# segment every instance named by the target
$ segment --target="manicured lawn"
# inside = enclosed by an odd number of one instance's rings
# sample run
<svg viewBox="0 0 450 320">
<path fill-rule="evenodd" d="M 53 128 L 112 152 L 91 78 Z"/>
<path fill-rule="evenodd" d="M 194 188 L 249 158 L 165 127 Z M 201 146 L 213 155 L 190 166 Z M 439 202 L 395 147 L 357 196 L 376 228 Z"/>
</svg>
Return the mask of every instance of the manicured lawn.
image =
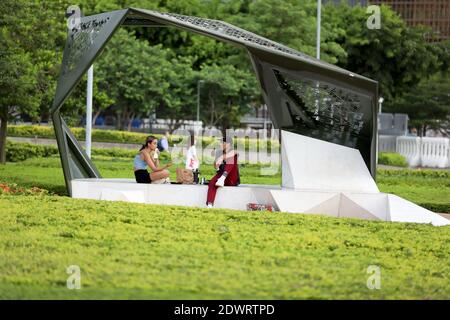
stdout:
<svg viewBox="0 0 450 320">
<path fill-rule="evenodd" d="M 377 182 L 381 191 L 395 194 L 437 212 L 450 213 L 450 171 L 426 170 L 378 170 Z M 47 158 L 36 158 L 16 163 L 9 163 L 5 166 L 0 166 L 0 182 L 16 183 L 20 186 L 28 187 L 37 186 L 61 195 L 66 194 L 59 157 L 54 156 Z M 132 163 L 130 159 L 122 158 L 112 158 L 98 155 L 94 160 L 104 178 L 134 178 L 132 170 Z M 247 184 L 281 184 L 281 172 L 270 176 L 261 175 L 260 167 L 256 165 L 241 165 L 240 169 L 241 175 L 241 182 Z M 211 165 L 203 165 L 200 173 L 208 179 L 215 173 Z M 171 171 L 171 179 L 175 182 L 175 164 Z"/>
<path fill-rule="evenodd" d="M 268 299 L 272 298 L 289 299 L 317 298 L 324 299 L 392 299 L 396 298 L 417 299 L 450 299 L 450 227 L 434 227 L 427 225 L 379 222 L 298 214 L 247 212 L 227 210 L 213 210 L 74 199 L 67 197 L 58 157 L 30 159 L 0 167 L 0 183 L 15 183 L 22 188 L 39 187 L 49 190 L 51 195 L 35 196 L 0 194 L 0 298 L 20 298 L 95 299 L 110 298 L 191 299 Z M 378 184 L 381 190 L 394 193 L 420 204 L 424 204 L 443 212 L 450 212 L 450 176 L 448 171 L 418 170 L 378 170 Z M 98 156 L 94 160 L 104 177 L 133 178 L 130 159 Z M 279 184 L 281 175 L 262 176 L 257 165 L 245 165 L 240 168 L 243 183 Z M 81 267 L 81 290 L 70 290 L 66 288 L 67 268 L 70 264 Z M 367 267 L 374 264 L 381 268 L 381 290 L 367 289 Z M 208 178 L 214 173 L 210 166 L 204 166 L 201 173 Z"/>
<path fill-rule="evenodd" d="M 84 298 L 94 299 L 113 298 L 204 299 L 208 298 L 291 299 L 305 298 L 370 299 L 384 298 L 450 299 L 450 269 L 449 260 L 450 228 L 416 224 L 391 223 L 346 219 L 336 219 L 322 216 L 198 209 L 167 206 L 156 206 L 114 202 L 80 200 L 57 196 L 24 196 L 0 195 L 0 298 L 59 298 L 63 299 Z M 81 290 L 66 289 L 66 267 L 77 264 L 81 269 Z M 366 270 L 370 264 L 381 267 L 381 290 L 369 290 L 366 285 L 369 275 Z"/>
</svg>

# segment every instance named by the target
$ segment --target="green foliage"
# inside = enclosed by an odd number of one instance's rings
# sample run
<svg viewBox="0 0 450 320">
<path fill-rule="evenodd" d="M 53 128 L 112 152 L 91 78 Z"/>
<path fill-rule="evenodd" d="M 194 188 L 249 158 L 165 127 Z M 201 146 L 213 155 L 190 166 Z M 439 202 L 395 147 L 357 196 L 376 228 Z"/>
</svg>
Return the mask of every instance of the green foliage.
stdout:
<svg viewBox="0 0 450 320">
<path fill-rule="evenodd" d="M 42 157 L 47 157 L 56 154 L 58 154 L 58 150 L 56 146 L 50 145 L 39 145 L 27 143 L 16 143 L 7 141 L 6 148 L 6 157 L 7 161 L 12 162 L 17 162 L 25 160 L 29 158 Z"/>
<path fill-rule="evenodd" d="M 148 134 L 142 133 L 114 130 L 92 129 L 92 140 L 96 142 L 126 143 L 131 144 L 143 144 Z M 15 137 L 42 138 L 54 138 L 54 132 L 53 128 L 48 126 L 26 125 L 10 125 L 8 128 L 8 136 Z M 276 140 L 260 140 L 245 138 L 235 138 L 236 147 L 244 145 L 245 150 L 257 150 L 264 147 L 270 150 L 272 146 L 278 150 L 279 148 L 279 142 Z M 85 129 L 79 127 L 71 128 L 72 133 L 79 141 L 83 141 L 85 138 Z M 218 139 L 214 137 L 204 136 L 201 140 L 202 147 L 212 146 Z M 169 145 L 173 146 L 175 144 L 183 143 L 183 137 L 179 135 L 171 135 L 169 138 Z M 163 136 L 159 134 L 151 134 L 159 139 Z M 260 145 L 266 143 L 266 146 Z"/>
<path fill-rule="evenodd" d="M 136 39 L 133 34 L 122 29 L 117 32 L 104 51 L 97 64 L 97 70 L 96 74 L 100 78 L 99 83 L 99 89 L 108 92 L 118 109 L 118 115 L 125 119 L 124 123 L 129 129 L 131 126 L 131 121 L 138 116 L 148 115 L 153 113 L 169 86 L 167 82 L 163 80 L 165 72 L 168 68 L 167 53 L 158 46 L 150 47 L 146 41 Z"/>
<path fill-rule="evenodd" d="M 399 170 L 385 169 L 379 169 L 377 173 L 377 183 L 381 191 L 398 195 L 433 211 L 450 213 L 450 172 L 446 170 L 432 170 L 428 169 L 422 170 L 418 169 L 414 170 L 404 169 Z M 60 161 L 56 148 L 50 150 L 55 153 L 52 157 L 40 158 L 30 157 L 30 154 L 26 152 L 27 148 L 20 143 L 21 148 L 18 152 L 25 155 L 26 161 L 14 163 L 8 163 L 6 167 L 0 168 L 0 182 L 16 183 L 22 187 L 39 187 L 58 194 L 66 194 Z M 133 178 L 132 167 L 132 157 L 138 152 L 133 150 L 93 149 L 93 160 L 104 178 Z M 261 172 L 261 166 L 252 164 L 240 164 L 241 182 L 245 184 L 252 184 L 279 185 L 281 181 L 281 170 L 277 171 L 275 175 L 264 176 Z M 200 168 L 202 176 L 208 179 L 215 174 L 212 165 L 202 164 Z M 176 179 L 174 166 L 170 169 L 172 181 Z M 163 163 L 169 160 L 170 156 L 162 155 Z"/>
<path fill-rule="evenodd" d="M 449 271 L 449 228 L 417 224 L 391 223 L 293 214 L 202 209 L 74 199 L 54 196 L 20 196 L 0 195 L 0 229 L 0 277 L 0 298 L 5 299 L 264 299 L 448 299 L 450 290 L 447 279 Z M 382 273 L 382 290 L 367 290 L 368 265 L 379 265 Z M 67 290 L 67 267 L 74 264 L 81 267 L 81 290 Z"/>
<path fill-rule="evenodd" d="M 325 16 L 332 18 L 334 25 L 345 31 L 340 33 L 336 41 L 344 48 L 346 55 L 339 58 L 338 65 L 357 73 L 361 74 L 378 81 L 380 86 L 380 94 L 388 101 L 393 97 L 413 88 L 424 78 L 448 66 L 445 58 L 448 54 L 448 47 L 426 42 L 424 34 L 428 31 L 422 28 L 408 28 L 404 20 L 388 6 L 381 5 L 381 29 L 368 29 L 365 22 L 369 16 L 366 12 L 366 7 L 356 6 L 351 7 L 346 4 L 336 5 L 329 4 L 324 7 Z"/>
<path fill-rule="evenodd" d="M 408 167 L 408 163 L 405 157 L 401 155 L 396 153 L 391 153 L 383 152 L 378 154 L 378 164 L 394 166 L 401 167 Z"/>
<path fill-rule="evenodd" d="M 47 157 L 59 154 L 57 147 L 53 145 L 40 145 L 28 143 L 19 143 L 15 142 L 7 141 L 6 150 L 7 161 L 13 162 L 17 162 L 32 158 Z M 115 157 L 120 158 L 132 158 L 139 152 L 136 150 L 131 150 L 119 148 L 92 148 L 92 155 Z M 170 154 L 167 152 L 162 152 L 159 158 L 163 161 L 166 161 L 170 159 Z"/>
<path fill-rule="evenodd" d="M 203 99 L 208 105 L 208 112 L 203 112 L 203 121 L 211 126 L 219 124 L 223 130 L 239 125 L 240 116 L 249 111 L 249 104 L 259 98 L 259 91 L 255 76 L 245 70 L 241 70 L 229 65 L 222 66 L 214 65 L 211 66 L 207 65 L 202 67 L 200 73 L 200 77 L 204 82 L 202 86 Z"/>
<path fill-rule="evenodd" d="M 403 113 L 407 113 L 410 119 L 409 125 L 418 127 L 420 135 L 425 136 L 426 132 L 429 128 L 441 131 L 443 135 L 450 135 L 450 74 L 440 73 L 428 79 L 422 80 L 417 87 L 406 91 L 402 96 L 387 104 L 386 110 L 390 112 Z"/>
<path fill-rule="evenodd" d="M 381 191 L 384 192 L 396 194 L 420 205 L 430 210 L 437 212 L 450 213 L 450 171 L 446 170 L 416 169 L 414 170 L 400 169 L 393 170 L 379 169 L 377 173 L 377 183 Z"/>
<path fill-rule="evenodd" d="M 105 142 L 126 143 L 143 144 L 148 135 L 149 134 L 115 130 L 106 130 L 92 129 L 92 141 Z M 26 125 L 10 125 L 8 128 L 8 136 L 21 137 L 55 138 L 53 127 L 48 126 Z M 72 132 L 77 139 L 81 140 L 85 140 L 85 129 L 79 127 L 71 128 Z M 154 136 L 159 138 L 163 135 L 155 134 Z"/>
</svg>

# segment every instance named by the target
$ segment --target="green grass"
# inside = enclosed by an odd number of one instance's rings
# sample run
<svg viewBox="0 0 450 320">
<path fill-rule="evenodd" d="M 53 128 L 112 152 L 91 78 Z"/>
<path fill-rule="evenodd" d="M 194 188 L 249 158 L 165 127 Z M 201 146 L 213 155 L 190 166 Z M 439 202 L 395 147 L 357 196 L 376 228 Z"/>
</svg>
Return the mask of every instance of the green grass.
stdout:
<svg viewBox="0 0 450 320">
<path fill-rule="evenodd" d="M 408 167 L 408 163 L 405 157 L 397 153 L 380 152 L 378 156 L 378 164 L 401 167 Z"/>
<path fill-rule="evenodd" d="M 377 182 L 381 191 L 395 194 L 437 212 L 450 213 L 450 171 L 434 170 L 378 170 Z M 18 163 L 8 163 L 4 166 L 0 166 L 0 182 L 16 183 L 20 186 L 29 187 L 35 186 L 43 188 L 60 195 L 65 195 L 66 193 L 59 157 L 53 156 L 46 158 L 32 158 Z M 114 158 L 103 156 L 94 156 L 94 161 L 104 178 L 134 178 L 131 159 L 125 158 Z M 245 184 L 268 184 L 279 185 L 281 181 L 281 172 L 267 176 L 261 174 L 259 165 L 240 165 L 241 182 Z M 213 176 L 214 171 L 211 165 L 202 165 L 201 170 L 202 175 L 208 179 Z M 175 165 L 171 169 L 171 179 L 175 182 Z"/>
<path fill-rule="evenodd" d="M 87 299 L 117 298 L 184 299 L 269 299 L 273 298 L 288 299 L 319 298 L 324 299 L 450 299 L 450 249 L 450 228 L 416 224 L 389 223 L 308 215 L 214 210 L 73 199 L 61 195 L 66 194 L 59 158 L 53 156 L 45 158 L 34 158 L 0 167 L 0 182 L 15 183 L 21 187 L 41 187 L 57 195 L 28 196 L 0 194 L 0 298 Z M 392 192 L 418 203 L 426 203 L 450 211 L 450 177 L 448 171 L 420 170 L 378 170 L 378 184 L 382 191 Z M 93 159 L 104 177 L 133 178 L 131 159 L 97 156 Z M 243 183 L 280 184 L 280 172 L 272 176 L 262 176 L 258 165 L 245 165 L 240 168 Z M 70 290 L 66 288 L 66 268 L 71 265 L 81 266 L 82 290 Z M 381 266 L 381 290 L 369 290 L 366 285 L 368 265 Z M 210 177 L 214 172 L 210 166 L 202 166 L 203 176 Z"/>
<path fill-rule="evenodd" d="M 0 166 L 0 182 L 5 182 L 16 183 L 21 186 L 28 187 L 37 186 L 43 188 L 60 195 L 66 195 L 64 181 L 59 156 L 52 156 L 47 158 L 31 158 L 21 162 L 9 162 L 4 166 Z M 130 178 L 134 179 L 132 159 L 126 158 L 115 158 L 104 156 L 94 156 L 93 159 L 103 178 Z M 248 184 L 281 184 L 281 171 L 274 175 L 266 176 L 260 174 L 260 166 L 256 165 L 245 164 L 240 166 L 241 179 L 241 183 Z M 210 179 L 215 173 L 212 165 L 203 165 L 201 168 L 201 173 L 206 179 Z M 172 181 L 176 181 L 175 169 L 178 164 L 174 164 L 170 169 L 171 173 L 170 177 Z"/>
<path fill-rule="evenodd" d="M 416 224 L 390 223 L 348 219 L 337 219 L 323 216 L 217 210 L 193 209 L 181 207 L 144 205 L 116 202 L 81 200 L 55 196 L 22 196 L 0 195 L 0 299 L 20 298 L 95 299 L 118 298 L 183 299 L 269 299 L 273 298 L 286 299 L 318 298 L 323 299 L 450 299 L 450 269 L 449 260 L 450 228 Z M 66 289 L 66 267 L 77 264 L 81 269 L 81 290 Z M 368 265 L 378 265 L 381 269 L 381 290 L 369 290 L 366 286 Z"/>
</svg>

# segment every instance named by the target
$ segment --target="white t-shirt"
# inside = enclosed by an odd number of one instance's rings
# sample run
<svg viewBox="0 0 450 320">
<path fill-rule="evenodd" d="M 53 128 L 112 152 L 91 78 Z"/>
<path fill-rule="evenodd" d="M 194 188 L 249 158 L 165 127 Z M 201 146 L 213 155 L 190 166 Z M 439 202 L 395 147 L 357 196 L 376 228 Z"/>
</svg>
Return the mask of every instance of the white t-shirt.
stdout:
<svg viewBox="0 0 450 320">
<path fill-rule="evenodd" d="M 194 170 L 199 168 L 199 164 L 197 159 L 196 158 L 197 154 L 195 145 L 193 145 L 188 149 L 186 157 L 186 164 L 185 168 L 190 170 Z"/>
</svg>

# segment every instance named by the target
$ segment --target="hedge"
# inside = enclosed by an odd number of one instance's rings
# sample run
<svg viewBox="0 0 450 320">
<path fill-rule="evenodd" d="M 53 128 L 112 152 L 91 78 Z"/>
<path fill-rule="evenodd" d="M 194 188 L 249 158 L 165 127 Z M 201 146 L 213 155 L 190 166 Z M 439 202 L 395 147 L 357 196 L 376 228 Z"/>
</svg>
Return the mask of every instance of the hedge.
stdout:
<svg viewBox="0 0 450 320">
<path fill-rule="evenodd" d="M 48 157 L 52 155 L 58 154 L 58 150 L 56 146 L 52 145 L 39 145 L 28 143 L 22 143 L 12 142 L 7 139 L 6 148 L 6 160 L 10 162 L 16 162 L 23 161 L 29 158 L 40 157 Z"/>
<path fill-rule="evenodd" d="M 383 152 L 378 154 L 378 164 L 394 166 L 401 167 L 408 167 L 408 163 L 405 157 L 399 154 L 395 153 L 385 153 Z"/>
<path fill-rule="evenodd" d="M 39 145 L 35 144 L 18 142 L 14 142 L 7 140 L 6 149 L 6 157 L 7 161 L 12 162 L 18 162 L 23 161 L 30 158 L 43 157 L 47 157 L 59 154 L 57 146 L 51 145 Z M 107 156 L 121 158 L 133 158 L 137 153 L 137 151 L 118 148 L 92 148 L 92 155 L 101 156 Z M 170 159 L 170 154 L 167 152 L 161 152 L 160 159 L 164 161 Z"/>
<path fill-rule="evenodd" d="M 149 134 L 124 131 L 93 129 L 92 132 L 92 141 L 103 142 L 127 143 L 136 144 L 142 144 L 148 135 Z M 53 127 L 49 126 L 27 125 L 8 125 L 7 136 L 22 137 L 52 138 L 55 138 Z M 74 127 L 70 128 L 75 137 L 80 140 L 85 140 L 85 128 Z M 161 138 L 162 135 L 155 134 L 156 138 Z"/>
<path fill-rule="evenodd" d="M 133 132 L 114 130 L 92 129 L 92 140 L 97 142 L 125 143 L 130 144 L 142 144 L 149 134 Z M 27 125 L 9 125 L 8 128 L 7 134 L 12 137 L 55 138 L 53 127 L 49 126 Z M 236 138 L 236 143 L 240 145 L 244 144 L 246 151 L 251 147 L 252 150 L 257 150 L 261 143 L 255 139 Z M 82 141 L 85 139 L 85 128 L 74 127 L 70 129 L 76 138 Z M 204 148 L 209 145 L 213 144 L 216 138 L 206 136 L 201 138 L 202 147 Z M 169 145 L 173 146 L 175 144 L 182 142 L 182 136 L 172 135 L 169 140 Z M 272 141 L 268 140 L 267 143 L 267 148 L 271 148 Z M 159 139 L 163 136 L 160 134 L 151 134 Z M 275 143 L 274 148 L 279 148 L 279 144 L 276 140 Z"/>
</svg>

